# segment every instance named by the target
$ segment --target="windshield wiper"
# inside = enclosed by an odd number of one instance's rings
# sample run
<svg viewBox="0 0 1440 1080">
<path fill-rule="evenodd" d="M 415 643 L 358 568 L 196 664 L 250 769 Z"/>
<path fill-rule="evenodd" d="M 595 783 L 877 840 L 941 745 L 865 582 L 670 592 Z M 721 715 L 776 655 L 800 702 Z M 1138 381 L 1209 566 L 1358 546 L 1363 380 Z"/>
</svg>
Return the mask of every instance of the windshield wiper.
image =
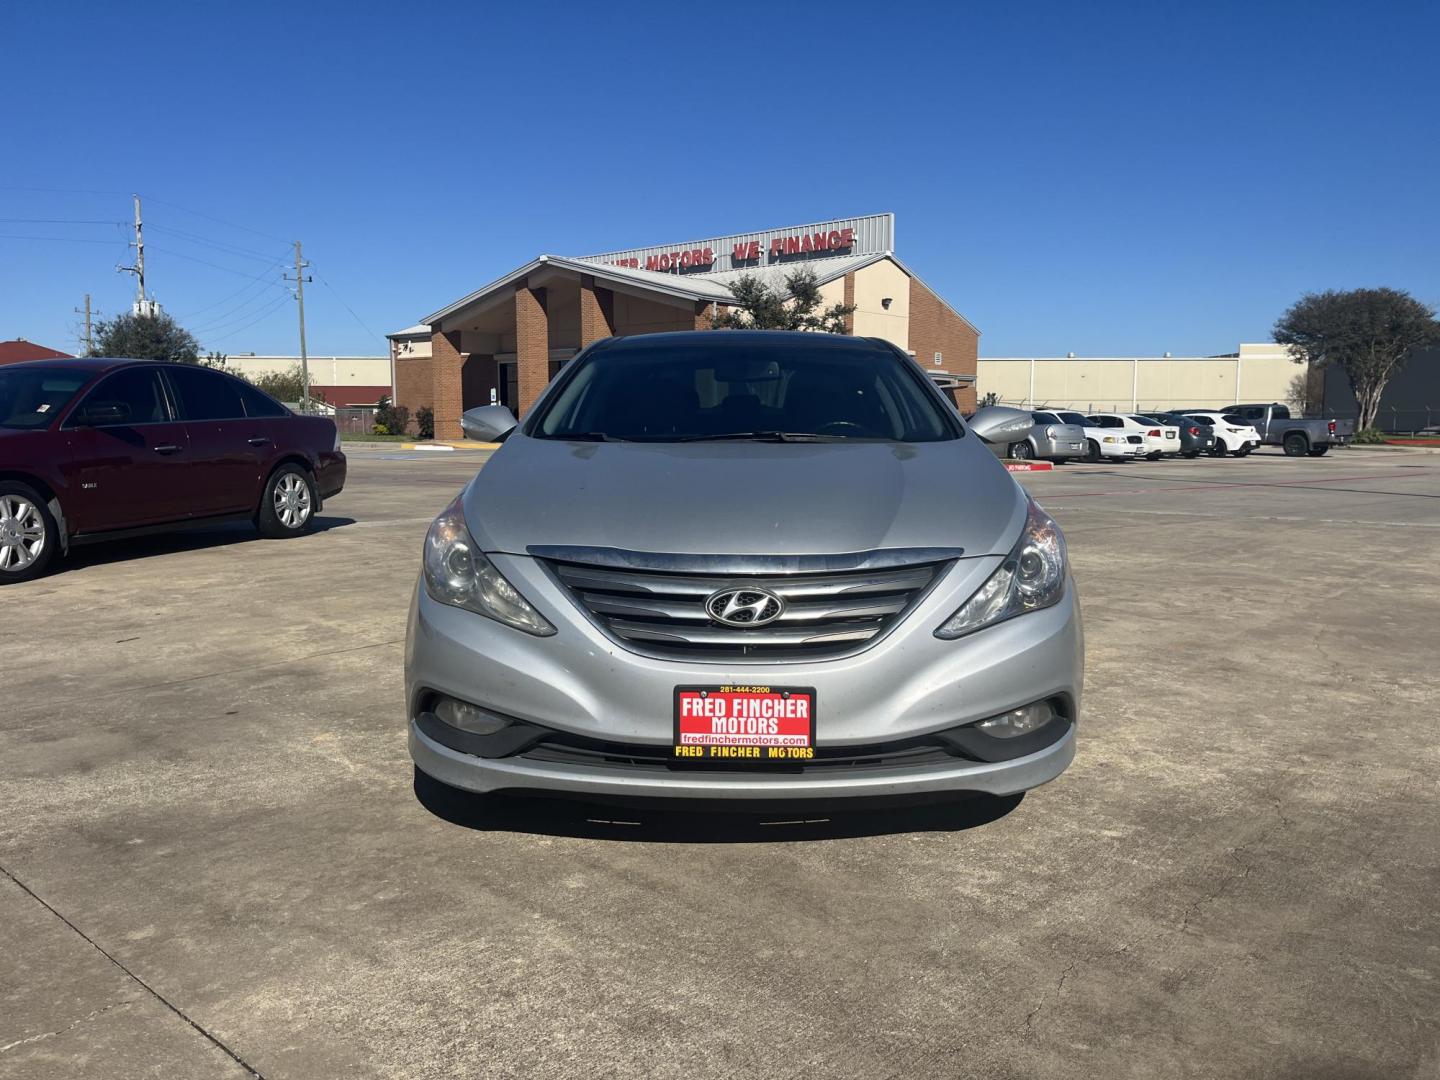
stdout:
<svg viewBox="0 0 1440 1080">
<path fill-rule="evenodd" d="M 718 434 L 679 436 L 674 440 L 678 442 L 723 441 L 754 441 L 781 442 L 826 440 L 838 436 L 826 436 L 813 433 L 806 433 L 775 431 L 749 431 Z"/>
<path fill-rule="evenodd" d="M 544 436 L 544 438 L 562 441 L 588 441 L 592 442 L 625 441 L 610 436 L 603 432 L 594 431 L 575 433 L 562 433 Z"/>
</svg>

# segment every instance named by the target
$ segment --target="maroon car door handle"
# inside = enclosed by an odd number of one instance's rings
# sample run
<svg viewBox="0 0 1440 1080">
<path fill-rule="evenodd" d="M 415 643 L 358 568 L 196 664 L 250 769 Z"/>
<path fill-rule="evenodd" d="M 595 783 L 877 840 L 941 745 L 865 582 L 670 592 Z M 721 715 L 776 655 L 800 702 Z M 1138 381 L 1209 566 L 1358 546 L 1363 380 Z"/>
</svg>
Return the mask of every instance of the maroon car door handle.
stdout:
<svg viewBox="0 0 1440 1080">
<path fill-rule="evenodd" d="M 179 452 L 181 447 L 175 444 L 163 444 L 153 447 L 154 451 L 163 455 L 167 455 Z"/>
<path fill-rule="evenodd" d="M 271 442 L 267 437 L 252 437 L 247 440 L 249 445 L 257 447 L 267 445 Z"/>
</svg>

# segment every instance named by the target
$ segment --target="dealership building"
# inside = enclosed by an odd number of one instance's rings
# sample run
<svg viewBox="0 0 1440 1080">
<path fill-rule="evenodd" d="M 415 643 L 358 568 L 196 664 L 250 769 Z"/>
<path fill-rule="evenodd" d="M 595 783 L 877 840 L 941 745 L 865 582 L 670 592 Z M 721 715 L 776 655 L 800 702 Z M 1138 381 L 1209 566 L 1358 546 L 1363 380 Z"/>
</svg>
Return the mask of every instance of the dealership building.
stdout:
<svg viewBox="0 0 1440 1080">
<path fill-rule="evenodd" d="M 397 404 L 434 408 L 437 438 L 459 438 L 462 411 L 495 401 L 523 415 L 566 361 L 587 345 L 606 337 L 709 328 L 714 318 L 734 306 L 730 285 L 747 273 L 782 286 L 786 276 L 799 267 L 813 268 L 826 306 L 841 302 L 856 308 L 846 319 L 846 333 L 884 338 L 906 351 L 928 371 L 949 376 L 963 387 L 957 394 L 963 408 L 972 407 L 979 331 L 895 256 L 895 215 L 887 213 L 575 257 L 542 255 L 429 315 L 417 325 L 389 335 Z"/>
</svg>

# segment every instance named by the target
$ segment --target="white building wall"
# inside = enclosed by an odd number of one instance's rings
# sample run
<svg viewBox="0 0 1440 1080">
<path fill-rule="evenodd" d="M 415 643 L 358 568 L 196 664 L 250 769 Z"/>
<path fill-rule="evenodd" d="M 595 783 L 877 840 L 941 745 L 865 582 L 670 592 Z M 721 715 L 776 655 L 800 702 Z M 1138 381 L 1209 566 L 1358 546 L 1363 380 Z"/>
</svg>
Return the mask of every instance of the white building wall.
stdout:
<svg viewBox="0 0 1440 1080">
<path fill-rule="evenodd" d="M 390 356 L 339 357 L 333 356 L 308 356 L 308 366 L 311 384 L 327 386 L 392 386 Z M 229 355 L 225 362 L 227 366 L 250 376 L 287 372 L 300 364 L 299 356 L 279 356 Z"/>
<path fill-rule="evenodd" d="M 1241 402 L 1285 402 L 1290 398 L 1292 382 L 1304 369 L 1292 361 L 1282 346 L 1269 343 L 1241 345 L 1238 357 L 1130 357 L 1126 358 L 1058 357 L 1026 358 L 980 357 L 977 367 L 977 394 L 982 397 L 993 391 L 1002 403 L 1095 411 L 1173 408 L 1221 408 Z"/>
</svg>

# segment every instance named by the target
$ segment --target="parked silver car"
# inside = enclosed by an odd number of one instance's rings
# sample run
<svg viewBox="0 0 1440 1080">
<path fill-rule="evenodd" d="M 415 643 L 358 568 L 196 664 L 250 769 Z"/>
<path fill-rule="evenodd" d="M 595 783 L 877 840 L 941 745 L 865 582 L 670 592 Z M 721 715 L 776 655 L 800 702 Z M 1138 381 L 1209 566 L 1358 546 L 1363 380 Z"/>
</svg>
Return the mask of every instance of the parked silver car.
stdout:
<svg viewBox="0 0 1440 1080">
<path fill-rule="evenodd" d="M 469 431 L 504 444 L 428 531 L 406 639 L 406 680 L 410 749 L 418 770 L 441 783 L 478 792 L 529 790 L 600 796 L 779 801 L 955 792 L 1016 793 L 1057 777 L 1073 757 L 1083 669 L 1081 617 L 1061 530 L 1009 475 L 909 357 L 885 341 L 813 334 L 727 331 L 651 335 L 597 342 L 566 366 L 519 426 L 499 405 L 466 414 Z M 983 409 L 971 421 L 999 442 L 1023 432 L 1029 415 Z"/>
<path fill-rule="evenodd" d="M 1012 444 L 1010 448 L 1010 456 L 1021 460 L 1036 458 L 1058 463 L 1083 457 L 1087 450 L 1087 442 L 1083 426 L 1065 422 L 1055 412 L 1037 411 L 1031 413 L 1034 426 L 1025 438 Z"/>
</svg>

